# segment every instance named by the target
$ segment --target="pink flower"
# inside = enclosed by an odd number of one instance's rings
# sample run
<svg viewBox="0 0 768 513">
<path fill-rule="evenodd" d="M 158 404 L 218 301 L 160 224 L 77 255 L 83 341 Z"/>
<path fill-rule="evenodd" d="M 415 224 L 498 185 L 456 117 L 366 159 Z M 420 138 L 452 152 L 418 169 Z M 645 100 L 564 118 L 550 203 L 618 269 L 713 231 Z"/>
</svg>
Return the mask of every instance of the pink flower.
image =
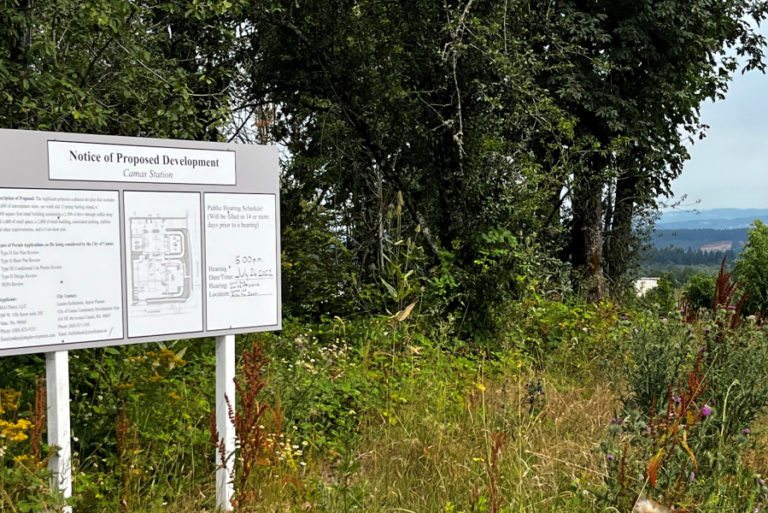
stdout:
<svg viewBox="0 0 768 513">
<path fill-rule="evenodd" d="M 712 413 L 710 408 L 706 404 L 701 408 L 700 412 L 702 417 L 706 417 L 710 415 Z"/>
</svg>

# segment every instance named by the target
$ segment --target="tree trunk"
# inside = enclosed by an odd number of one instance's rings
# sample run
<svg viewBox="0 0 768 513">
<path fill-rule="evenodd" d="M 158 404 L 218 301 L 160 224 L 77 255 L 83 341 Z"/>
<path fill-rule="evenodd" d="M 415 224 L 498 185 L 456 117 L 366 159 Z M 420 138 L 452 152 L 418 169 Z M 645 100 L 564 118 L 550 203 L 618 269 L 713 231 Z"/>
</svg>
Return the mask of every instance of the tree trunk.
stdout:
<svg viewBox="0 0 768 513">
<path fill-rule="evenodd" d="M 590 166 L 583 169 L 575 175 L 572 200 L 573 220 L 571 232 L 571 258 L 576 277 L 578 291 L 590 302 L 596 302 L 606 295 L 607 289 L 606 282 L 603 271 L 603 238 L 602 234 L 603 222 L 603 181 L 600 176 L 604 166 L 603 158 L 593 158 Z"/>
<path fill-rule="evenodd" d="M 611 227 L 606 243 L 605 251 L 606 271 L 608 280 L 612 289 L 619 292 L 624 286 L 629 263 L 631 257 L 632 231 L 632 226 L 638 192 L 639 179 L 636 172 L 631 171 L 622 174 L 618 179 L 616 185 L 616 192 L 613 216 Z"/>
</svg>

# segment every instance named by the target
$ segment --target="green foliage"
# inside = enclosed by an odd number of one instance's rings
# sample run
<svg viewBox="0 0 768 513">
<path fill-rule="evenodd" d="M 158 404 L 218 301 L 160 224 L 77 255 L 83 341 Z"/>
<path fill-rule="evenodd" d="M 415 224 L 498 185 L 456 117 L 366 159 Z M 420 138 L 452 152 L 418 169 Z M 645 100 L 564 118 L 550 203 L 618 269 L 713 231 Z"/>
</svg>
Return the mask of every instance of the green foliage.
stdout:
<svg viewBox="0 0 768 513">
<path fill-rule="evenodd" d="M 685 249 L 673 246 L 650 250 L 645 257 L 646 265 L 660 267 L 672 265 L 695 266 L 715 266 L 719 267 L 724 257 L 729 261 L 734 261 L 736 254 L 733 250 L 723 251 L 701 251 L 700 249 L 689 247 Z M 728 236 L 722 232 L 719 237 L 723 238 Z"/>
<path fill-rule="evenodd" d="M 690 277 L 685 289 L 684 296 L 690 304 L 691 308 L 695 311 L 702 309 L 712 309 L 715 296 L 716 275 L 697 274 Z"/>
<path fill-rule="evenodd" d="M 768 367 L 767 333 L 750 324 L 734 332 L 726 329 L 728 319 L 703 319 L 686 326 L 676 316 L 663 320 L 656 312 L 631 311 L 607 302 L 592 305 L 570 296 L 556 298 L 537 293 L 536 286 L 506 314 L 508 321 L 495 350 L 482 349 L 456 336 L 461 320 L 417 314 L 325 320 L 319 323 L 285 319 L 283 332 L 238 337 L 238 347 L 249 347 L 256 337 L 270 359 L 260 375 L 266 383 L 257 400 L 280 406 L 284 430 L 266 420 L 261 431 L 279 452 L 257 462 L 249 485 L 256 495 L 249 506 L 255 511 L 298 508 L 309 511 L 387 511 L 401 507 L 416 511 L 474 511 L 497 504 L 501 511 L 519 511 L 548 504 L 544 511 L 587 512 L 617 504 L 630 511 L 630 499 L 643 488 L 653 497 L 681 507 L 762 508 L 766 498 L 754 475 L 768 475 L 768 460 L 763 460 L 760 416 L 768 394 L 764 377 Z M 141 511 L 186 511 L 212 508 L 214 456 L 207 426 L 213 392 L 213 343 L 206 341 L 75 351 L 71 354 L 75 507 L 107 512 L 121 500 Z M 652 404 L 656 403 L 656 432 L 661 432 L 670 386 L 686 388 L 687 373 L 699 365 L 707 386 L 688 409 L 697 413 L 707 403 L 711 414 L 677 431 L 695 456 L 698 470 L 682 445 L 667 454 L 659 466 L 656 487 L 649 487 L 642 478 L 660 442 L 646 433 Z M 24 475 L 19 468 L 7 465 L 2 483 L 18 502 L 57 504 L 45 491 L 44 472 L 38 486 L 20 487 Z M 9 381 L 33 380 L 43 364 L 40 358 L 12 357 L 0 362 Z M 680 488 L 677 477 L 693 470 L 697 477 Z M 609 382 L 624 394 L 621 402 L 608 389 Z M 620 482 L 622 453 L 626 449 L 623 486 Z M 506 434 L 506 445 L 493 445 Z M 410 503 L 414 492 L 422 502 Z"/>
<path fill-rule="evenodd" d="M 759 220 L 755 220 L 752 227 L 748 232 L 748 240 L 734 267 L 734 273 L 738 280 L 744 282 L 749 295 L 742 310 L 746 314 L 754 314 L 761 311 L 764 315 L 768 310 L 768 226 Z"/>
<path fill-rule="evenodd" d="M 302 200 L 313 203 L 319 198 L 333 216 L 334 228 L 354 257 L 358 283 L 380 287 L 383 279 L 397 291 L 398 286 L 386 276 L 393 271 L 384 256 L 387 247 L 410 237 L 417 248 L 423 248 L 425 261 L 408 281 L 419 289 L 419 278 L 436 276 L 430 270 L 450 264 L 452 269 L 438 278 L 448 296 L 473 296 L 471 309 L 486 310 L 490 301 L 479 305 L 488 289 L 468 288 L 485 284 L 460 277 L 475 272 L 482 235 L 498 227 L 513 233 L 540 230 L 553 238 L 539 245 L 547 252 L 558 245 L 558 205 L 542 206 L 557 195 L 561 185 L 558 175 L 566 174 L 562 159 L 536 160 L 532 147 L 555 145 L 570 139 L 572 123 L 559 113 L 529 74 L 560 63 L 539 57 L 533 48 L 558 18 L 553 12 L 544 17 L 520 5 L 479 2 L 465 12 L 459 4 L 376 2 L 344 3 L 308 2 L 299 11 L 283 0 L 267 10 L 254 8 L 250 20 L 254 27 L 251 42 L 259 57 L 249 74 L 248 101 L 280 105 L 271 136 L 285 143 L 291 155 L 285 165 L 286 208 L 297 213 Z M 399 208 L 399 232 L 388 220 L 389 212 Z M 436 311 L 449 304 L 458 312 L 467 304 L 451 298 Z M 295 217 L 290 214 L 283 216 L 289 225 Z"/>
<path fill-rule="evenodd" d="M 218 128 L 229 112 L 226 93 L 233 78 L 232 51 L 236 41 L 236 24 L 243 2 L 197 2 L 187 10 L 170 3 L 153 4 L 125 0 L 51 1 L 3 1 L 0 19 L 0 127 L 145 136 L 161 136 L 185 139 L 218 139 Z"/>
<path fill-rule="evenodd" d="M 665 278 L 640 304 L 652 311 L 629 312 L 609 302 L 586 303 L 572 296 L 569 275 L 586 278 L 596 299 L 604 290 L 603 272 L 620 287 L 638 245 L 638 217 L 648 227 L 658 194 L 666 193 L 688 155 L 678 133 L 701 131 L 697 110 L 703 99 L 721 96 L 737 66 L 728 49 L 748 55 L 750 67 L 762 68 L 762 38 L 745 19 L 764 19 L 765 2 L 738 0 L 725 6 L 708 2 L 551 2 L 320 0 L 141 2 L 125 0 L 5 0 L 0 11 L 0 127 L 215 140 L 225 137 L 282 144 L 283 296 L 287 319 L 282 333 L 258 335 L 272 361 L 264 370 L 269 403 L 282 406 L 291 437 L 281 438 L 283 458 L 257 471 L 261 510 L 372 511 L 589 511 L 628 502 L 646 483 L 634 477 L 656 467 L 659 487 L 681 506 L 744 510 L 765 505 L 764 491 L 749 476 L 758 472 L 744 456 L 755 438 L 745 435 L 765 407 L 766 335 L 753 325 L 728 332 L 729 310 L 690 326 L 679 323 L 671 281 Z M 211 510 L 214 453 L 207 426 L 213 393 L 211 340 L 77 351 L 71 357 L 75 506 L 86 511 L 137 510 Z M 28 448 L 9 445 L 2 467 L 3 504 L 22 509 L 56 507 L 43 489 L 46 471 L 22 468 L 13 459 Z M 644 434 L 663 406 L 701 369 L 708 389 L 693 394 L 684 411 L 700 412 L 706 400 L 712 415 L 693 421 L 683 447 L 680 418 Z M 737 272 L 753 289 L 754 310 L 765 309 L 766 228 L 757 222 Z M 33 355 L 0 361 L 0 387 L 22 390 L 21 403 L 29 404 L 44 359 Z M 613 408 L 621 413 L 604 444 L 614 460 L 591 453 Z M 624 403 L 616 404 L 596 370 L 621 367 L 616 384 Z M 678 483 L 693 464 L 702 477 L 681 489 Z M 660 443 L 674 439 L 678 447 L 657 457 Z M 621 447 L 630 447 L 626 469 L 618 466 Z M 31 410 L 4 417 L 5 423 L 31 417 Z M 707 283 L 694 283 L 702 301 Z M 619 482 L 628 467 L 632 483 Z"/>
<path fill-rule="evenodd" d="M 284 315 L 317 319 L 323 316 L 344 315 L 355 311 L 358 307 L 359 299 L 354 288 L 354 271 L 352 256 L 342 241 L 328 229 L 328 214 L 320 206 L 305 204 L 301 214 L 302 222 L 296 219 L 284 226 L 281 232 L 281 277 L 283 309 Z"/>
<path fill-rule="evenodd" d="M 5 510 L 30 512 L 62 506 L 64 500 L 55 492 L 51 491 L 48 485 L 51 473 L 46 469 L 48 458 L 42 458 L 43 449 L 40 438 L 41 428 L 35 425 L 41 420 L 35 416 L 43 413 L 39 407 L 30 411 L 22 406 L 22 392 L 11 388 L 0 388 L 0 510 Z M 44 390 L 39 389 L 38 394 L 44 394 Z"/>
<path fill-rule="evenodd" d="M 213 451 L 207 427 L 212 404 L 214 383 L 210 379 L 214 363 L 212 343 L 197 341 L 193 346 L 184 343 L 143 345 L 74 351 L 70 355 L 70 375 L 74 492 L 73 499 L 75 507 L 93 511 L 112 511 L 110 506 L 125 498 L 130 507 L 140 506 L 146 511 L 160 510 L 163 503 L 180 494 L 189 493 L 199 480 L 205 480 L 214 472 Z M 26 391 L 20 399 L 21 404 L 34 403 L 34 377 L 44 371 L 44 357 L 11 357 L 0 359 L 0 367 L 13 385 Z M 48 486 L 43 472 L 36 477 L 41 486 L 30 486 L 19 499 L 28 501 L 55 500 L 48 495 L 39 495 Z M 20 474 L 29 484 L 34 472 L 29 469 Z M 164 486 L 158 486 L 158 476 L 162 476 Z"/>
<path fill-rule="evenodd" d="M 569 266 L 551 255 L 532 238 L 514 236 L 508 229 L 498 227 L 475 235 L 458 249 L 460 257 L 448 252 L 441 253 L 441 265 L 431 270 L 433 276 L 426 287 L 427 303 L 433 305 L 433 312 L 439 313 L 456 311 L 461 317 L 459 336 L 470 338 L 478 344 L 496 348 L 507 336 L 507 330 L 514 329 L 515 319 L 510 316 L 510 309 L 514 310 L 517 303 L 531 297 L 563 297 L 569 293 Z M 467 270 L 456 263 L 459 258 L 471 258 L 473 266 Z"/>
</svg>

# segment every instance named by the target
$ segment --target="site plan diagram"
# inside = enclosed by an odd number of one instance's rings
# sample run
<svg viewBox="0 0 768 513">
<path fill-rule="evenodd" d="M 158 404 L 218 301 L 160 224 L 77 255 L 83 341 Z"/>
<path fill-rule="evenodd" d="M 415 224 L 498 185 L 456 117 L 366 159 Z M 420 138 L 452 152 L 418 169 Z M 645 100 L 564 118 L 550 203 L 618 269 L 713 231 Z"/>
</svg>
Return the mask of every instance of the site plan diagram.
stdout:
<svg viewBox="0 0 768 513">
<path fill-rule="evenodd" d="M 162 334 L 180 333 L 202 330 L 202 315 L 200 195 L 195 193 L 153 192 L 135 192 L 125 191 L 125 217 L 127 286 L 129 295 L 128 310 L 128 337 Z"/>
<path fill-rule="evenodd" d="M 190 298 L 192 291 L 192 278 L 193 266 L 190 240 L 189 221 L 188 217 L 132 217 L 127 221 L 130 228 L 131 262 L 132 275 L 131 292 L 132 304 L 175 303 L 184 303 Z"/>
</svg>

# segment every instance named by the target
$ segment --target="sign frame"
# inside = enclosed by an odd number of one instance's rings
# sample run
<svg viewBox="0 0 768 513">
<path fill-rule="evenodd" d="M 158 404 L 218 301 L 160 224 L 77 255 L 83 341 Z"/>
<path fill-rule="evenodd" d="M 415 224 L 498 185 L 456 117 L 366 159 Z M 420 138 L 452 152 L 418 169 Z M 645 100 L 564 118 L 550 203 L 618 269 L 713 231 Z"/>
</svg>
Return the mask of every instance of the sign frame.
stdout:
<svg viewBox="0 0 768 513">
<path fill-rule="evenodd" d="M 117 191 L 119 216 L 120 266 L 122 301 L 122 338 L 107 340 L 97 340 L 0 348 L 0 357 L 15 355 L 186 339 L 223 336 L 264 331 L 273 331 L 282 329 L 282 314 L 280 264 L 280 223 L 279 156 L 277 146 L 267 146 L 165 139 L 159 139 L 0 129 L 0 193 L 13 189 L 80 191 Z M 200 285 L 202 308 L 202 330 L 180 333 L 130 336 L 128 313 L 127 249 L 125 210 L 127 192 L 186 193 L 198 193 L 200 202 Z M 275 322 L 248 327 L 208 330 L 207 297 L 208 285 L 206 267 L 206 193 L 240 195 L 274 195 L 274 203 L 274 250 Z M 234 155 L 234 184 L 223 178 L 224 183 L 169 183 L 165 181 L 109 181 L 57 179 L 50 179 L 49 143 L 61 143 L 103 145 L 110 149 L 152 148 L 161 153 L 163 149 L 186 150 L 197 152 L 223 152 Z M 206 168 L 197 168 L 204 174 Z M 207 181 L 204 176 L 199 181 Z"/>
</svg>

